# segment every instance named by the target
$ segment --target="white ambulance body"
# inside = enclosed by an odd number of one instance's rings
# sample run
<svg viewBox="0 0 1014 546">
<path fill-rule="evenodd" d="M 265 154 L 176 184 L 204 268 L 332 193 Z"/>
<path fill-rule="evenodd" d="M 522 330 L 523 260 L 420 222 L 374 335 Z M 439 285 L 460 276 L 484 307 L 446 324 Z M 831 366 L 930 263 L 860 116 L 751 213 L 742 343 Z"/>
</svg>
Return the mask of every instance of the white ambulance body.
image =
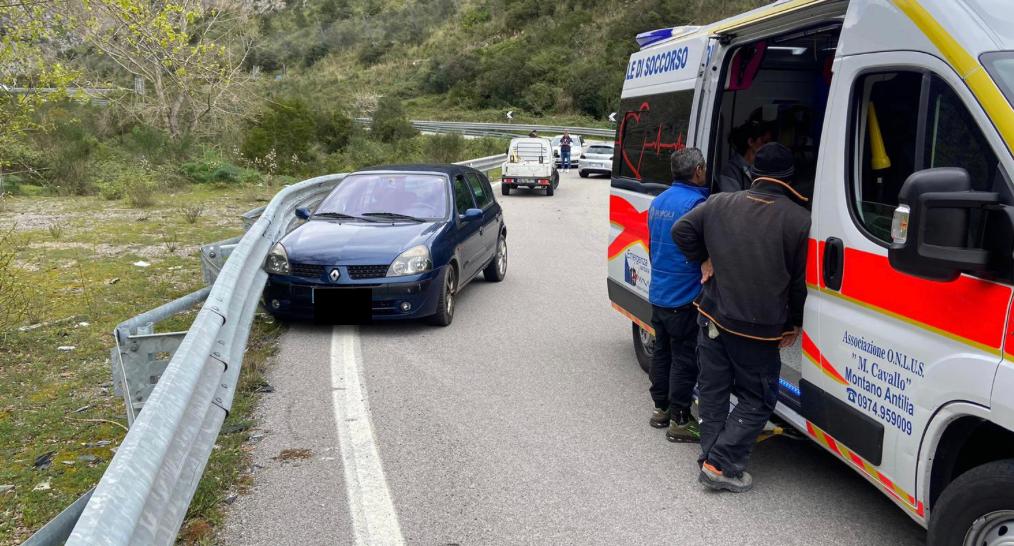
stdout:
<svg viewBox="0 0 1014 546">
<path fill-rule="evenodd" d="M 621 99 L 610 201 L 609 296 L 615 308 L 632 320 L 635 351 L 644 366 L 651 347 L 647 211 L 651 199 L 670 183 L 668 156 L 681 146 L 699 147 L 708 159 L 712 188 L 736 152 L 730 144 L 730 132 L 753 119 L 795 153 L 797 180 L 811 197 L 812 222 L 807 269 L 808 292 L 801 348 L 784 358 L 777 414 L 855 469 L 928 529 L 931 544 L 998 544 L 1014 535 L 1014 328 L 1012 313 L 1014 219 L 1014 3 L 1006 0 L 787 0 L 705 27 L 672 29 L 631 57 Z"/>
</svg>

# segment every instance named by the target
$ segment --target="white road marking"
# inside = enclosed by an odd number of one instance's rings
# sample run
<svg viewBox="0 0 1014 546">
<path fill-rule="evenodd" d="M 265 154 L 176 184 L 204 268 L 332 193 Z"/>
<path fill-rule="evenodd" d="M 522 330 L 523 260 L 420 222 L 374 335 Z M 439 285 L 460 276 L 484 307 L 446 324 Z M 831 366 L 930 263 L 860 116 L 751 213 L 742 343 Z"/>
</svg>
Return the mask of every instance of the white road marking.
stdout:
<svg viewBox="0 0 1014 546">
<path fill-rule="evenodd" d="M 352 326 L 335 326 L 332 333 L 330 362 L 334 412 L 343 465 L 349 505 L 357 545 L 388 545 L 397 546 L 405 544 L 382 466 L 374 431 L 370 418 L 367 394 L 362 381 L 362 361 L 357 331 Z"/>
</svg>

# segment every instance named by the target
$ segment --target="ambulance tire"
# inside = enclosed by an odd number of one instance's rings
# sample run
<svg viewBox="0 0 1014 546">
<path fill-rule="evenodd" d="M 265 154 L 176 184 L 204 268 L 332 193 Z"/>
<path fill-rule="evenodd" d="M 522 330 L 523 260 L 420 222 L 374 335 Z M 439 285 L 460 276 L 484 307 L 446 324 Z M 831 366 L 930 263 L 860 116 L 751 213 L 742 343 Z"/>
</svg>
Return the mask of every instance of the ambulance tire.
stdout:
<svg viewBox="0 0 1014 546">
<path fill-rule="evenodd" d="M 641 327 L 636 323 L 632 323 L 632 329 L 634 350 L 637 361 L 642 370 L 646 373 L 649 371 L 650 363 L 652 358 L 653 346 L 653 336 L 650 342 L 646 345 L 643 338 L 647 336 L 642 337 Z"/>
<path fill-rule="evenodd" d="M 974 545 L 989 543 L 990 536 L 995 539 L 1008 534 L 1014 535 L 1014 458 L 992 462 L 976 467 L 962 474 L 947 486 L 933 508 L 929 524 L 927 546 Z M 974 523 L 981 526 L 975 535 L 970 534 Z M 990 514 L 989 520 L 977 521 Z"/>
<path fill-rule="evenodd" d="M 509 184 L 503 184 L 501 185 L 502 189 L 502 195 L 506 195 L 504 196 L 510 195 L 510 189 L 511 189 Z"/>
</svg>

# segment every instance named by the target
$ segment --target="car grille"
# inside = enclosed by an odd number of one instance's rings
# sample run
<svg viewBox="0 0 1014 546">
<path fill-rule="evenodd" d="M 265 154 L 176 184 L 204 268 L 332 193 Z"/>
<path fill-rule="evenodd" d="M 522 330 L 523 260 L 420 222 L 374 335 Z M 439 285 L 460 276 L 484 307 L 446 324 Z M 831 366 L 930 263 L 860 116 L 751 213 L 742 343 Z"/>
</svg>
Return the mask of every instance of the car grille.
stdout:
<svg viewBox="0 0 1014 546">
<path fill-rule="evenodd" d="M 385 277 L 389 268 L 389 265 L 352 265 L 347 267 L 349 275 L 353 280 Z"/>
<path fill-rule="evenodd" d="M 316 264 L 306 264 L 292 263 L 290 266 L 291 274 L 294 276 L 306 278 L 318 279 L 322 277 L 324 270 L 324 266 Z"/>
</svg>

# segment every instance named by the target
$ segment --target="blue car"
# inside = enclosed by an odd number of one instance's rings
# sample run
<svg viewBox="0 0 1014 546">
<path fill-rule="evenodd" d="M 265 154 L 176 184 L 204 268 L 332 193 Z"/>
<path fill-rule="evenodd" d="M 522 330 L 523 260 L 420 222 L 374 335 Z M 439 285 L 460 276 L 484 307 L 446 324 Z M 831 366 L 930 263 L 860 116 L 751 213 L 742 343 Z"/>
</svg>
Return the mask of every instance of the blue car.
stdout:
<svg viewBox="0 0 1014 546">
<path fill-rule="evenodd" d="M 295 215 L 307 221 L 281 239 L 270 251 L 264 266 L 269 275 L 264 294 L 264 306 L 277 318 L 332 323 L 358 323 L 379 320 L 425 318 L 441 327 L 450 324 L 454 315 L 456 294 L 481 272 L 487 281 L 500 282 L 505 278 L 507 263 L 506 228 L 501 207 L 494 197 L 489 180 L 480 171 L 457 165 L 409 165 L 372 168 L 350 174 L 312 211 L 298 208 Z"/>
</svg>

